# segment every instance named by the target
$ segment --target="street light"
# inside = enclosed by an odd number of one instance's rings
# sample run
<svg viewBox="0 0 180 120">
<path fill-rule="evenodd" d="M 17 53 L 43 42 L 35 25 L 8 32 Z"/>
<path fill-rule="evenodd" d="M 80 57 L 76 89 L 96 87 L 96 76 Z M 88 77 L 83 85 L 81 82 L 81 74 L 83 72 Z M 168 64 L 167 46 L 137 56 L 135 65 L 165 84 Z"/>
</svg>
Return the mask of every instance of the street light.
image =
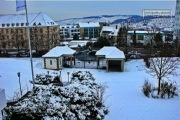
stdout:
<svg viewBox="0 0 180 120">
<path fill-rule="evenodd" d="M 59 78 L 61 82 L 61 70 L 59 71 L 60 73 L 60 78 Z"/>
<path fill-rule="evenodd" d="M 68 76 L 68 84 L 69 82 L 69 76 L 70 72 L 67 72 Z"/>
<path fill-rule="evenodd" d="M 20 91 L 22 97 L 22 92 L 20 79 L 20 72 L 17 73 L 17 74 L 19 78 Z"/>
</svg>

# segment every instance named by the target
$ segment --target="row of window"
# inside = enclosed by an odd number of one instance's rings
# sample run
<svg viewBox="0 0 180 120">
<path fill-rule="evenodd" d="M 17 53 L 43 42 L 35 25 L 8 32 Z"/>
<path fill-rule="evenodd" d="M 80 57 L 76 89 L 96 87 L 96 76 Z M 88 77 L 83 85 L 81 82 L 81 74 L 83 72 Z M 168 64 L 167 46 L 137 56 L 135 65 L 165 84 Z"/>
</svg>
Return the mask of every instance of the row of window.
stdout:
<svg viewBox="0 0 180 120">
<path fill-rule="evenodd" d="M 17 35 L 13 36 L 15 35 L 9 36 L 8 35 L 6 36 L 2 35 L 0 39 L 4 40 L 5 39 L 16 39 L 16 38 L 20 39 L 24 39 L 23 35 Z"/>
<path fill-rule="evenodd" d="M 7 34 L 12 33 L 10 34 L 15 33 L 23 33 L 23 29 L 1 29 L 1 33 L 6 33 Z"/>
<path fill-rule="evenodd" d="M 66 26 L 68 27 L 61 27 L 64 28 L 78 28 L 78 26 L 70 26 L 72 27 Z"/>
<path fill-rule="evenodd" d="M 16 26 L 24 26 L 26 24 L 24 23 L 10 23 L 12 24 L 8 23 L 6 24 L 2 23 L 2 27 L 6 27 L 4 26 L 10 27 L 10 24 L 13 28 L 16 24 Z M 27 22 L 26 25 L 27 27 Z"/>
</svg>

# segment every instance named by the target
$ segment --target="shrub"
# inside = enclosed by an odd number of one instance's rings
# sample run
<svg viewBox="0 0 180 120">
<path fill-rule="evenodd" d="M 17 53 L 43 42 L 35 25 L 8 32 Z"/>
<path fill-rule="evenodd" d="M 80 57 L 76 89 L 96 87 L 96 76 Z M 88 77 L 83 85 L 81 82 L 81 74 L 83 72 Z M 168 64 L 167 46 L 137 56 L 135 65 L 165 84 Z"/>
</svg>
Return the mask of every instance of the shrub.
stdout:
<svg viewBox="0 0 180 120">
<path fill-rule="evenodd" d="M 178 96 L 177 91 L 177 86 L 176 82 L 173 82 L 169 81 L 171 82 L 164 81 L 163 80 L 161 84 L 160 97 L 163 98 L 168 97 L 169 98 L 173 98 L 174 96 Z"/>
<path fill-rule="evenodd" d="M 150 60 L 149 56 L 144 56 L 143 58 L 146 65 L 146 67 L 150 68 L 148 67 L 150 67 L 150 63 L 149 58 Z"/>
<path fill-rule="evenodd" d="M 62 80 L 61 82 L 60 79 L 58 75 L 56 73 L 55 75 L 51 74 L 52 75 L 46 74 L 37 74 L 34 83 L 35 81 L 35 84 L 47 85 L 48 84 L 53 83 L 57 84 L 61 86 L 63 86 Z M 30 82 L 33 83 L 32 79 Z"/>
<path fill-rule="evenodd" d="M 142 88 L 142 92 L 143 92 L 145 96 L 150 97 L 150 94 L 152 98 L 164 98 L 162 99 L 167 98 L 173 98 L 174 96 L 178 96 L 178 88 L 176 82 L 168 81 L 170 82 L 164 81 L 161 82 L 161 86 L 160 91 L 158 96 L 158 89 L 157 87 L 153 87 L 151 83 L 150 83 L 146 80 L 145 80 L 143 85 Z"/>
<path fill-rule="evenodd" d="M 59 86 L 52 83 L 46 85 L 42 85 L 40 84 L 36 86 L 35 85 L 35 89 L 32 94 L 13 105 L 8 106 L 4 108 L 4 110 L 6 114 L 6 119 L 25 120 L 33 120 L 31 119 L 39 120 L 43 119 L 62 120 L 102 120 L 107 113 L 108 113 L 108 109 L 106 107 L 103 102 L 103 96 L 105 88 L 106 87 L 96 84 L 94 78 L 91 73 L 87 71 L 83 72 L 81 71 L 77 71 L 79 72 L 74 72 L 75 77 L 72 77 L 72 83 L 65 86 Z M 59 78 L 55 77 L 56 81 Z M 52 77 L 49 78 L 53 78 L 51 75 L 48 75 Z"/>
<path fill-rule="evenodd" d="M 142 92 L 143 92 L 145 96 L 149 97 L 150 94 L 152 90 L 152 87 L 151 83 L 148 82 L 148 80 L 145 80 L 143 85 L 142 88 Z"/>
</svg>

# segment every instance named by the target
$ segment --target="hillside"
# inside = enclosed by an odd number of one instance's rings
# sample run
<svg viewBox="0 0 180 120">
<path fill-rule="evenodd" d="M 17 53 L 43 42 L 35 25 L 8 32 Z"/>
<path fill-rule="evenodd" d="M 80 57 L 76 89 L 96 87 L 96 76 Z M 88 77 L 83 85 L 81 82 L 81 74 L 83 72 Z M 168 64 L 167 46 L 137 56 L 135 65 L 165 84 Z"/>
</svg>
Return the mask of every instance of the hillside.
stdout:
<svg viewBox="0 0 180 120">
<path fill-rule="evenodd" d="M 77 24 L 81 22 L 106 22 L 110 24 L 118 24 L 124 22 L 130 21 L 131 23 L 135 23 L 142 22 L 143 20 L 143 16 L 137 15 L 102 15 L 100 16 L 93 16 L 78 18 L 70 18 L 62 20 L 56 21 L 59 25 L 73 24 Z M 151 20 L 154 19 L 156 18 L 152 16 L 151 16 L 147 18 Z M 168 18 L 166 17 L 161 17 L 162 19 L 164 18 Z M 174 19 L 174 16 L 173 17 Z"/>
</svg>

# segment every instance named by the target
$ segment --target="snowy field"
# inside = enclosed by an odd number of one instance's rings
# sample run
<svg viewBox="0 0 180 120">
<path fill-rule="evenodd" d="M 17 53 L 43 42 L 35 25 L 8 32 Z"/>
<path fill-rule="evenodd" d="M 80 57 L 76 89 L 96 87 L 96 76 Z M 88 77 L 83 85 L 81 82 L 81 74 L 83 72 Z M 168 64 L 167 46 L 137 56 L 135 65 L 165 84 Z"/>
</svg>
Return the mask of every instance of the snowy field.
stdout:
<svg viewBox="0 0 180 120">
<path fill-rule="evenodd" d="M 145 72 L 145 68 L 143 60 L 132 60 L 125 63 L 125 72 L 106 72 L 105 70 L 95 69 L 69 68 L 65 68 L 61 71 L 62 81 L 68 81 L 68 77 L 67 72 L 73 73 L 73 71 L 80 70 L 85 71 L 83 70 L 89 71 L 93 74 L 96 79 L 98 83 L 104 84 L 108 87 L 106 90 L 106 103 L 109 108 L 109 113 L 105 116 L 105 120 L 180 120 L 180 97 L 176 97 L 171 99 L 157 99 L 149 98 L 145 97 L 141 91 L 141 89 L 145 79 L 148 79 L 151 83 L 156 83 L 156 78 L 154 78 Z M 15 91 L 19 91 L 19 83 L 18 79 L 17 72 L 21 72 L 21 81 L 22 87 L 26 90 L 32 88 L 32 84 L 28 83 L 31 78 L 30 59 L 26 58 L 0 58 L 0 88 L 5 89 L 6 95 L 7 100 L 11 99 Z M 38 59 L 33 59 L 34 73 L 48 73 L 46 71 L 55 72 L 51 70 L 47 70 L 43 69 L 43 59 L 37 58 Z M 180 75 L 178 76 L 170 76 L 170 80 L 176 80 L 179 86 L 180 82 L 179 79 Z M 59 71 L 54 71 L 57 72 L 59 75 Z"/>
</svg>

